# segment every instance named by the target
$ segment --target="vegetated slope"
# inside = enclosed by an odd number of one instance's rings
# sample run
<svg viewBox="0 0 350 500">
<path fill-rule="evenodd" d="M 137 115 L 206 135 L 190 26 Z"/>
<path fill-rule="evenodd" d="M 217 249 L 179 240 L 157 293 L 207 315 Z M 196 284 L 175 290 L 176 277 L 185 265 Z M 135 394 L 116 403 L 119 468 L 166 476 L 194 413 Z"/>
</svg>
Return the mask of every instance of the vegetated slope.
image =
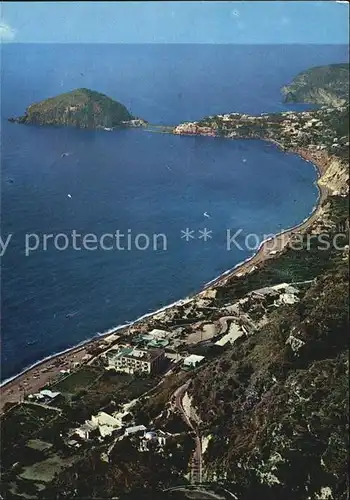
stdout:
<svg viewBox="0 0 350 500">
<path fill-rule="evenodd" d="M 349 100 L 349 64 L 335 64 L 311 68 L 297 75 L 290 84 L 283 87 L 282 92 L 285 102 L 299 102 L 312 103 L 324 105 L 342 105 Z"/>
<path fill-rule="evenodd" d="M 349 299 L 348 284 L 349 274 L 347 259 L 338 262 L 335 268 L 321 275 L 307 291 L 299 303 L 285 306 L 272 313 L 268 322 L 258 333 L 244 340 L 238 340 L 226 353 L 203 368 L 194 379 L 190 390 L 202 420 L 202 433 L 211 437 L 205 458 L 207 479 L 222 478 L 233 485 L 241 500 L 264 498 L 291 500 L 315 500 L 321 498 L 343 500 L 347 498 L 348 396 L 348 340 L 349 322 L 348 307 Z"/>
<path fill-rule="evenodd" d="M 125 106 L 101 93 L 87 89 L 82 88 L 53 97 L 31 105 L 27 109 L 24 116 L 10 120 L 20 123 L 43 125 L 56 125 L 75 126 L 81 128 L 116 127 L 122 124 L 120 122 L 131 120 L 133 117 L 129 112 Z"/>
<path fill-rule="evenodd" d="M 157 490 L 168 487 L 177 483 L 181 483 L 182 476 L 187 468 L 187 464 L 193 450 L 193 441 L 191 437 L 184 435 L 174 441 L 168 440 L 162 453 L 139 452 L 138 447 L 138 439 L 129 441 L 125 439 L 117 443 L 110 454 L 108 461 L 101 459 L 101 453 L 105 451 L 105 447 L 100 449 L 96 447 L 85 451 L 80 460 L 72 467 L 67 469 L 57 477 L 54 483 L 38 496 L 44 500 L 50 499 L 77 498 L 81 499 L 98 498 L 125 498 L 129 498 L 128 494 L 132 493 L 131 498 L 139 499 L 148 498 L 156 498 Z M 147 491 L 153 493 L 147 496 Z M 88 476 L 91 480 L 87 481 Z"/>
</svg>

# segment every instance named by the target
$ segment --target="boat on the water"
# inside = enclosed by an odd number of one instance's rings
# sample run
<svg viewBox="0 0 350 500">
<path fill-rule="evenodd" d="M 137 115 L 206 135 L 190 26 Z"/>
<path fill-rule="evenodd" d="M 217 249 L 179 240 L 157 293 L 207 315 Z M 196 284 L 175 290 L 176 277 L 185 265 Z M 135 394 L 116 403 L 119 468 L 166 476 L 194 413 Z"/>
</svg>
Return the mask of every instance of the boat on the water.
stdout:
<svg viewBox="0 0 350 500">
<path fill-rule="evenodd" d="M 79 311 L 73 311 L 73 312 L 66 314 L 66 318 L 69 318 L 74 316 L 79 313 L 77 312 Z"/>
</svg>

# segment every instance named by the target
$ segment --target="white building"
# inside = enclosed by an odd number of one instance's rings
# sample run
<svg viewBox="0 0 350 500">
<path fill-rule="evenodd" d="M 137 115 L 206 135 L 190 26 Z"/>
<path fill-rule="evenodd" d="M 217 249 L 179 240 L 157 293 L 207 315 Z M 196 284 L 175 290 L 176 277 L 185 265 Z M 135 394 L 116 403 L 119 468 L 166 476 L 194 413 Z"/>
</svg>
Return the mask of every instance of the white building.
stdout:
<svg viewBox="0 0 350 500">
<path fill-rule="evenodd" d="M 185 358 L 183 363 L 185 367 L 194 368 L 204 360 L 204 356 L 202 356 L 193 354 Z"/>
<path fill-rule="evenodd" d="M 167 331 L 159 329 L 154 329 L 147 334 L 154 339 L 164 339 L 168 338 L 171 335 L 169 331 Z"/>
<path fill-rule="evenodd" d="M 146 427 L 143 425 L 140 425 L 131 427 L 125 429 L 125 436 L 128 436 L 143 433 L 146 431 Z"/>
<path fill-rule="evenodd" d="M 126 348 L 118 350 L 112 350 L 108 352 L 106 356 L 108 365 L 107 368 L 131 374 L 137 372 L 141 372 L 150 374 L 159 372 L 163 366 L 165 355 L 164 350 L 158 349 L 152 349 L 146 350 L 134 348 Z"/>
<path fill-rule="evenodd" d="M 54 392 L 50 390 L 44 389 L 45 390 L 41 390 L 40 393 L 41 395 L 50 399 L 53 399 L 56 398 L 59 394 L 60 396 L 60 392 Z"/>
<path fill-rule="evenodd" d="M 86 421 L 83 425 L 73 430 L 72 435 L 76 435 L 80 437 L 82 439 L 86 440 L 90 439 L 91 432 L 96 430 L 98 425 L 94 425 L 91 421 Z"/>
<path fill-rule="evenodd" d="M 167 434 L 164 432 L 160 430 L 156 431 L 151 431 L 145 432 L 144 437 L 145 440 L 150 441 L 156 442 L 160 445 L 163 446 L 166 444 Z"/>
<path fill-rule="evenodd" d="M 169 434 L 166 433 L 160 430 L 156 430 L 158 431 L 151 431 L 145 432 L 144 436 L 140 439 L 139 447 L 139 451 L 144 452 L 146 452 L 150 450 L 150 444 L 154 445 L 161 448 L 165 446 Z"/>
<path fill-rule="evenodd" d="M 99 429 L 100 435 L 103 437 L 110 435 L 116 430 L 122 428 L 122 423 L 121 418 L 117 418 L 110 415 L 104 412 L 100 412 L 96 415 L 91 417 L 91 420 L 89 421 L 94 427 Z"/>
<path fill-rule="evenodd" d="M 50 390 L 46 389 L 45 389 L 37 393 L 28 395 L 28 398 L 32 400 L 33 399 L 43 402 L 53 401 L 53 400 L 62 393 L 58 392 L 54 392 Z"/>
</svg>

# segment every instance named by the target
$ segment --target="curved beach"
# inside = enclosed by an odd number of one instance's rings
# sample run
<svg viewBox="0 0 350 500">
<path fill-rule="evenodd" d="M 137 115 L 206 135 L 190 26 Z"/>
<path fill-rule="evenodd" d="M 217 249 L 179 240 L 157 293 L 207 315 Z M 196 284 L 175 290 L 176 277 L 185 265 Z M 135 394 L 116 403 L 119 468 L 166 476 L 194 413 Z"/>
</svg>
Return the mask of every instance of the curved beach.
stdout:
<svg viewBox="0 0 350 500">
<path fill-rule="evenodd" d="M 173 303 L 153 312 L 147 314 L 125 325 L 120 325 L 70 348 L 38 361 L 18 374 L 2 382 L 0 388 L 1 397 L 0 402 L 0 412 L 8 402 L 21 402 L 26 394 L 34 393 L 47 384 L 61 371 L 70 368 L 76 363 L 83 364 L 92 344 L 97 346 L 105 340 L 114 335 L 125 335 L 131 326 L 139 325 L 147 326 L 147 321 L 163 310 L 169 309 L 181 303 L 185 299 L 181 299 Z M 317 219 L 320 214 L 320 208 L 330 191 L 318 182 L 325 169 L 323 164 L 314 159 L 312 163 L 317 170 L 319 195 L 316 207 L 305 220 L 293 227 L 282 231 L 271 238 L 262 242 L 255 254 L 232 269 L 226 271 L 208 283 L 192 297 L 194 297 L 204 290 L 219 286 L 223 286 L 233 277 L 240 277 L 250 272 L 263 262 L 270 259 L 277 258 L 284 249 L 293 233 L 306 231 Z M 292 151 L 310 162 L 310 153 L 301 151 Z M 270 253 L 273 246 L 274 252 Z"/>
</svg>

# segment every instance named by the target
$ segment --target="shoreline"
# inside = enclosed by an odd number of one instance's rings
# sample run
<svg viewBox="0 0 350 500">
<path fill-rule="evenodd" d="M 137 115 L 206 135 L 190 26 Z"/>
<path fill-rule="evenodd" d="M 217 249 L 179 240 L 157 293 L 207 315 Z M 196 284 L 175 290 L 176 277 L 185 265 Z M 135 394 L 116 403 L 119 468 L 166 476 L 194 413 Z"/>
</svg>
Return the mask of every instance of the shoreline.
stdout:
<svg viewBox="0 0 350 500">
<path fill-rule="evenodd" d="M 235 265 L 233 268 L 226 271 L 203 286 L 203 290 L 207 290 L 211 287 L 219 285 L 220 286 L 226 284 L 229 279 L 235 276 L 240 277 L 251 270 L 249 268 L 264 261 L 277 258 L 288 242 L 288 239 L 275 254 L 269 256 L 270 251 L 266 252 L 269 242 L 275 242 L 292 235 L 295 231 L 305 230 L 318 218 L 320 209 L 323 203 L 330 194 L 330 190 L 326 186 L 320 185 L 319 181 L 325 172 L 324 167 L 316 162 L 316 160 L 312 161 L 309 158 L 310 153 L 299 150 L 286 150 L 278 141 L 261 139 L 267 142 L 275 145 L 284 152 L 293 153 L 298 155 L 313 166 L 317 174 L 317 180 L 315 181 L 318 191 L 318 197 L 315 206 L 308 216 L 302 222 L 273 235 L 272 237 L 262 241 L 253 255 L 245 260 Z"/>
<path fill-rule="evenodd" d="M 32 364 L 19 373 L 0 382 L 0 412 L 2 412 L 5 404 L 9 402 L 20 403 L 23 399 L 24 394 L 36 392 L 56 376 L 61 370 L 71 366 L 76 362 L 80 363 L 87 354 L 87 349 L 98 342 L 103 342 L 109 337 L 118 333 L 121 334 L 132 326 L 136 326 L 143 321 L 151 318 L 160 312 L 171 308 L 195 297 L 204 291 L 216 286 L 223 286 L 233 277 L 239 277 L 252 271 L 255 266 L 267 260 L 277 258 L 288 242 L 293 232 L 306 230 L 319 216 L 321 206 L 330 193 L 329 189 L 318 183 L 325 172 L 324 167 L 317 162 L 317 158 L 311 161 L 309 152 L 301 150 L 295 151 L 285 149 L 275 141 L 266 141 L 274 144 L 285 152 L 295 153 L 313 165 L 317 173 L 317 179 L 315 183 L 319 191 L 319 195 L 314 208 L 310 214 L 300 223 L 279 233 L 260 243 L 259 247 L 252 256 L 237 264 L 232 268 L 225 271 L 215 278 L 202 286 L 199 290 L 190 297 L 180 299 L 155 311 L 145 314 L 133 321 L 112 328 L 103 333 L 99 333 L 75 346 L 66 349 L 48 356 Z M 274 242 L 274 248 L 276 252 L 271 255 L 267 248 L 270 242 Z"/>
<path fill-rule="evenodd" d="M 91 344 L 97 343 L 99 341 L 103 341 L 110 336 L 120 333 L 125 329 L 126 330 L 140 322 L 172 307 L 179 305 L 187 300 L 186 298 L 182 298 L 168 305 L 162 307 L 154 311 L 145 314 L 132 321 L 113 327 L 101 333 L 99 332 L 89 339 L 84 340 L 73 346 L 47 356 L 44 358 L 35 362 L 27 367 L 17 374 L 10 377 L 0 382 L 0 391 L 12 382 L 14 382 L 31 371 L 50 361 L 61 356 L 85 349 Z"/>
</svg>

